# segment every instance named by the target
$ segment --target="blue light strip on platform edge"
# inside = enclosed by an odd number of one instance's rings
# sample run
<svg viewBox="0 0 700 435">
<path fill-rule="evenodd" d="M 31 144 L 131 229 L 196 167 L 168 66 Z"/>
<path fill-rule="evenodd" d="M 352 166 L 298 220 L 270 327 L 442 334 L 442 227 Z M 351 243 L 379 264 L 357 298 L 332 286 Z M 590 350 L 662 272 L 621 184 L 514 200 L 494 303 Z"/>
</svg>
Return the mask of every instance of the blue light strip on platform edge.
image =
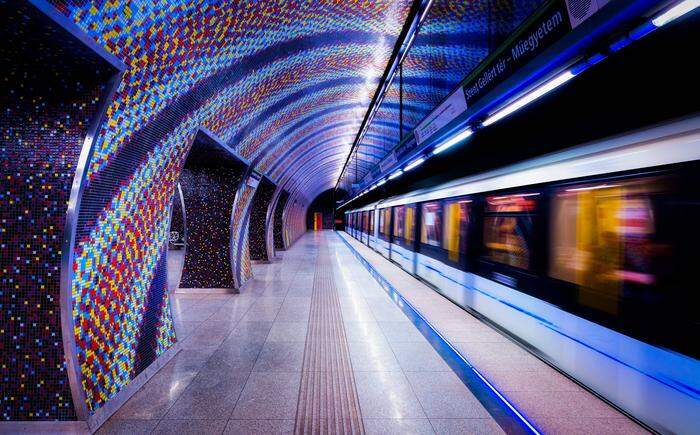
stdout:
<svg viewBox="0 0 700 435">
<path fill-rule="evenodd" d="M 481 387 L 487 387 L 488 391 L 492 393 L 505 408 L 503 414 L 518 423 L 518 428 L 508 427 L 503 427 L 507 433 L 513 433 L 515 429 L 521 429 L 522 432 L 540 435 L 538 429 L 463 356 L 404 296 L 385 278 L 354 248 L 344 236 L 337 234 L 353 254 L 375 279 L 409 318 L 412 322 L 451 367 L 470 390 L 500 425 L 503 419 L 493 415 L 494 408 L 482 402 L 483 397 L 479 397 L 470 385 L 473 380 L 468 378 L 470 374 L 475 375 L 482 384 Z"/>
</svg>

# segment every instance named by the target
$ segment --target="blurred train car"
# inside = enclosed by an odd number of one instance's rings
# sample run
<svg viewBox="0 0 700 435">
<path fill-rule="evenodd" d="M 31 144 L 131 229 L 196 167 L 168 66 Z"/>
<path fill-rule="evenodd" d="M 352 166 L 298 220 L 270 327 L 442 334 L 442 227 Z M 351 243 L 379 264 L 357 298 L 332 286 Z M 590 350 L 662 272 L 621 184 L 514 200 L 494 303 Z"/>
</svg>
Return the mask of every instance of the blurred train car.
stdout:
<svg viewBox="0 0 700 435">
<path fill-rule="evenodd" d="M 537 158 L 505 168 L 380 201 L 361 210 L 375 214 L 374 249 L 457 304 L 481 316 L 501 328 L 545 360 L 627 412 L 656 428 L 673 432 L 695 432 L 700 425 L 700 302 L 698 265 L 700 257 L 700 120 L 696 117 Z"/>
</svg>

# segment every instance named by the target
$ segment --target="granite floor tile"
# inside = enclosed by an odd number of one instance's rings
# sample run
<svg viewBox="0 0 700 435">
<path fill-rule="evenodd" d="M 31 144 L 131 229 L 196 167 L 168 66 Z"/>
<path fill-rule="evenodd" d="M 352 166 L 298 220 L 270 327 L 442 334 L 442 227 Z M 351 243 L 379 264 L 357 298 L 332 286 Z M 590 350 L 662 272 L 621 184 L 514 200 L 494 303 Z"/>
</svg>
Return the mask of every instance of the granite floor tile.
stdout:
<svg viewBox="0 0 700 435">
<path fill-rule="evenodd" d="M 147 435 L 151 433 L 158 424 L 159 420 L 123 420 L 111 419 L 102 425 L 96 433 L 99 435 Z"/>
<path fill-rule="evenodd" d="M 170 409 L 164 418 L 169 419 L 216 419 L 227 418 L 231 413 L 248 377 L 247 374 L 229 374 L 217 371 L 213 372 L 201 372 L 190 384 Z"/>
<path fill-rule="evenodd" d="M 383 434 L 392 435 L 427 435 L 435 433 L 428 419 L 390 418 L 364 418 L 363 422 L 365 430 L 368 435 L 379 435 Z"/>
<path fill-rule="evenodd" d="M 489 418 L 489 414 L 469 390 L 453 372 L 411 372 L 406 375 L 412 387 L 426 414 L 430 418 Z"/>
<path fill-rule="evenodd" d="M 295 420 L 291 419 L 263 420 L 249 420 L 231 419 L 228 423 L 224 431 L 224 435 L 290 435 L 294 433 Z"/>
<path fill-rule="evenodd" d="M 422 372 L 430 372 L 451 371 L 450 368 L 430 344 L 425 340 L 421 341 L 407 342 L 391 342 L 390 345 L 402 369 L 407 372 L 415 371 Z"/>
<path fill-rule="evenodd" d="M 170 420 L 161 420 L 158 424 L 153 433 L 155 435 L 213 435 L 222 433 L 227 423 L 227 419 L 204 420 L 186 420 L 188 419 L 178 420 L 172 419 Z"/>
<path fill-rule="evenodd" d="M 393 322 L 377 322 L 383 333 L 389 342 L 426 342 L 426 339 L 410 321 L 406 320 L 405 321 Z"/>
<path fill-rule="evenodd" d="M 304 342 L 287 341 L 273 342 L 267 341 L 263 347 L 253 369 L 254 372 L 290 372 L 301 371 L 303 361 L 304 347 Z"/>
<path fill-rule="evenodd" d="M 437 419 L 431 418 L 430 421 L 434 429 L 437 434 L 452 435 L 470 434 L 477 435 L 504 435 L 505 433 L 497 423 L 490 418 L 454 419 Z"/>
<path fill-rule="evenodd" d="M 273 325 L 267 338 L 268 342 L 288 341 L 305 342 L 308 328 L 308 322 L 293 322 L 279 321 L 279 318 Z"/>
<path fill-rule="evenodd" d="M 388 343 L 382 336 L 364 341 L 348 341 L 349 352 L 353 370 L 357 372 L 374 371 L 401 371 L 401 368 Z"/>
<path fill-rule="evenodd" d="M 250 376 L 232 414 L 231 419 L 295 419 L 301 372 L 285 373 L 271 372 L 259 373 L 253 372 Z"/>
<path fill-rule="evenodd" d="M 401 372 L 355 372 L 355 380 L 363 418 L 427 418 L 405 375 Z"/>
</svg>

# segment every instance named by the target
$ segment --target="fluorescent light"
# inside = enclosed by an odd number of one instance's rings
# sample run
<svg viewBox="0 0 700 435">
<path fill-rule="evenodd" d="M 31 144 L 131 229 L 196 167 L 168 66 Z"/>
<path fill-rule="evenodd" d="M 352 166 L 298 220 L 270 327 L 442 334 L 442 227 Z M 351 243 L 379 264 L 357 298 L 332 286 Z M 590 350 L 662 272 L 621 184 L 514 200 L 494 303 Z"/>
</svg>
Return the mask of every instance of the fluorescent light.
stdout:
<svg viewBox="0 0 700 435">
<path fill-rule="evenodd" d="M 484 126 L 488 126 L 511 114 L 530 103 L 567 82 L 575 76 L 571 71 L 567 70 L 511 103 L 489 116 L 483 123 Z"/>
<path fill-rule="evenodd" d="M 420 158 L 407 165 L 404 169 L 404 172 L 409 171 L 422 164 L 425 160 L 425 158 L 424 157 L 420 157 Z"/>
<path fill-rule="evenodd" d="M 388 180 L 392 180 L 402 175 L 403 171 L 400 169 L 399 169 L 388 177 Z"/>
<path fill-rule="evenodd" d="M 574 192 L 585 191 L 601 189 L 618 187 L 621 185 L 612 185 L 604 184 L 602 185 L 598 185 L 585 187 L 566 189 L 567 192 Z"/>
<path fill-rule="evenodd" d="M 656 27 L 660 27 L 674 20 L 699 7 L 700 5 L 700 0 L 686 0 L 680 2 L 674 6 L 662 13 L 661 13 L 651 20 Z"/>
<path fill-rule="evenodd" d="M 472 135 L 473 131 L 469 128 L 457 134 L 445 142 L 434 149 L 432 153 L 433 155 L 438 154 L 443 151 L 451 147 Z"/>
<path fill-rule="evenodd" d="M 381 186 L 385 184 L 387 180 L 385 179 L 383 179 L 376 183 L 377 188 L 379 186 Z"/>
<path fill-rule="evenodd" d="M 375 183 L 374 185 L 370 186 L 368 190 L 369 191 L 370 191 L 374 190 L 377 186 Z"/>
<path fill-rule="evenodd" d="M 430 0 L 426 6 L 426 7 L 421 16 L 419 20 L 419 23 L 423 21 L 425 18 L 431 6 L 432 6 L 433 0 Z"/>
</svg>

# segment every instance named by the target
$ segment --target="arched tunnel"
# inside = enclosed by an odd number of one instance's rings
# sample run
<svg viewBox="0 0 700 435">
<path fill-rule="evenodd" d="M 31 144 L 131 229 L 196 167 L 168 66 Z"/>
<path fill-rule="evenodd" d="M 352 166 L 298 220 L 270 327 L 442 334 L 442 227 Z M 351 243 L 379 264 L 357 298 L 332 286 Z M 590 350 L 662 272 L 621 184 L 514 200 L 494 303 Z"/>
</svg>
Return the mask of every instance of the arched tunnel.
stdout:
<svg viewBox="0 0 700 435">
<path fill-rule="evenodd" d="M 0 123 L 0 354 L 2 433 L 607 433 L 695 433 L 700 423 L 697 275 L 698 163 L 700 159 L 699 82 L 692 52 L 699 28 L 698 0 L 558 0 L 196 1 L 0 0 Z"/>
</svg>

